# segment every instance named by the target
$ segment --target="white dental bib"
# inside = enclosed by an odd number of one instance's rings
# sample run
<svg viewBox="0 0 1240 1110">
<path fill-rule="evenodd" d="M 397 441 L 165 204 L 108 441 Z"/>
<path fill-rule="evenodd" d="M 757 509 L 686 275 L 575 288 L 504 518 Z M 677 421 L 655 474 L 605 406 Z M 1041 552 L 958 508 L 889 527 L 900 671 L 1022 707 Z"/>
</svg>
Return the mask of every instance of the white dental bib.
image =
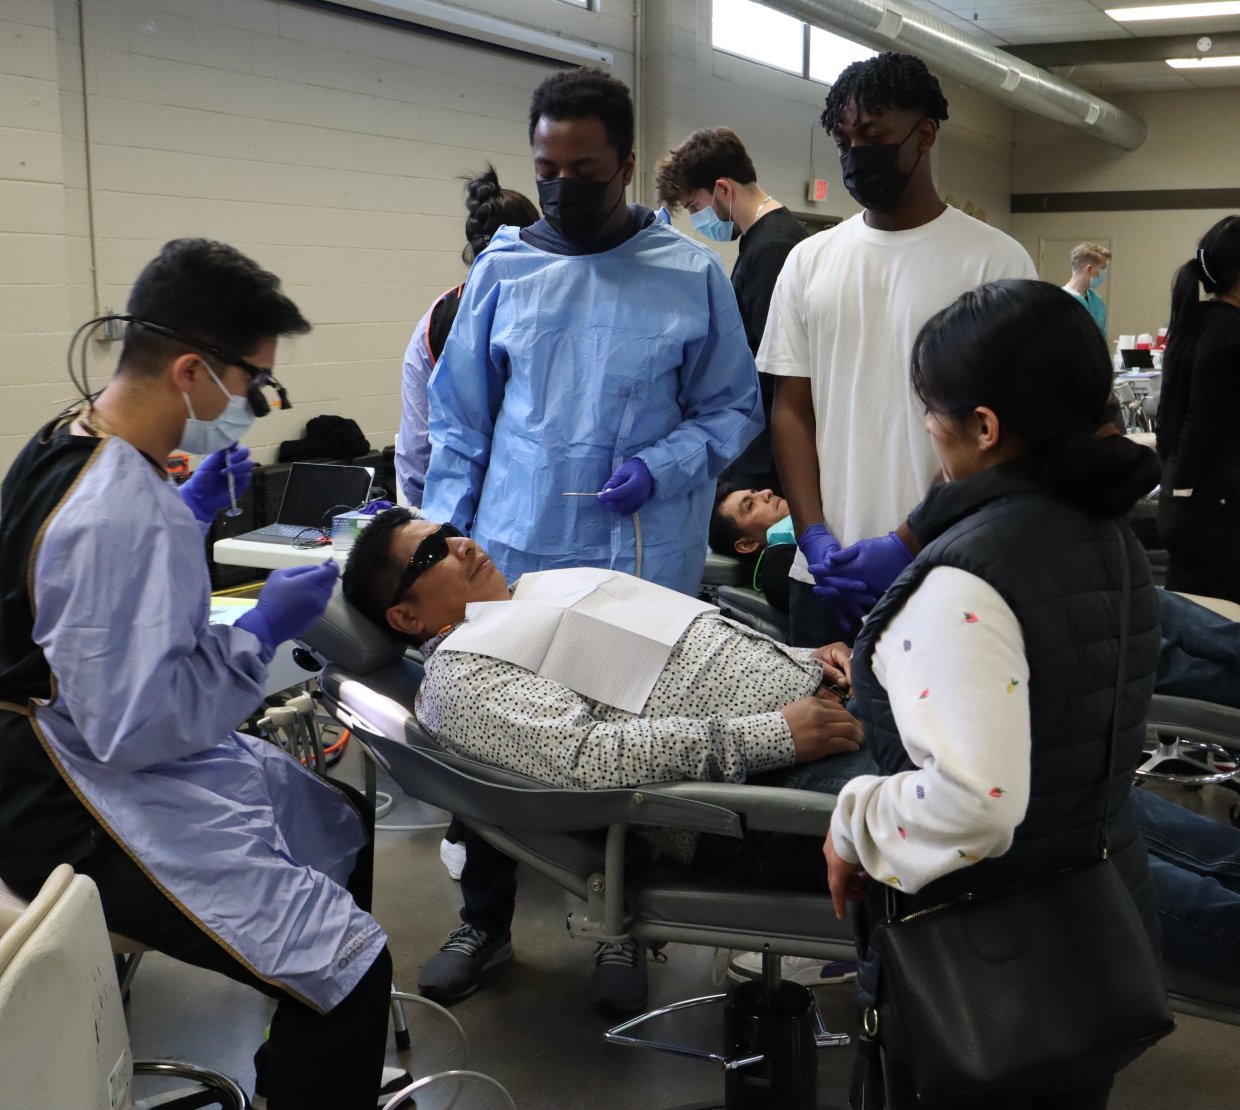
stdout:
<svg viewBox="0 0 1240 1110">
<path fill-rule="evenodd" d="M 677 641 L 697 616 L 718 611 L 716 607 L 670 589 L 614 570 L 583 568 L 527 573 L 519 579 L 511 601 L 470 603 L 466 609 L 466 622 L 444 639 L 439 649 L 472 653 L 509 662 L 569 688 L 580 695 L 637 715 L 642 710 Z"/>
</svg>

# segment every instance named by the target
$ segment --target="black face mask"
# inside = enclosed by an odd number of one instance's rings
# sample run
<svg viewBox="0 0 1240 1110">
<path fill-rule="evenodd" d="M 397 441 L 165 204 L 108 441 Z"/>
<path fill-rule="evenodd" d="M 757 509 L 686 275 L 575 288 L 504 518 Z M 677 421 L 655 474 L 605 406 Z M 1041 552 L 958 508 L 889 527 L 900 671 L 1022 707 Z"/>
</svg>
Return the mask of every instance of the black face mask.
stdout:
<svg viewBox="0 0 1240 1110">
<path fill-rule="evenodd" d="M 560 177 L 536 181 L 540 207 L 549 225 L 567 241 L 577 246 L 584 246 L 597 237 L 623 198 L 623 188 L 613 205 L 603 210 L 607 191 L 623 167 L 623 163 L 607 182 L 602 182 Z"/>
<path fill-rule="evenodd" d="M 912 170 L 906 173 L 898 171 L 897 164 L 902 147 L 920 126 L 920 122 L 898 143 L 845 148 L 840 154 L 840 158 L 845 188 L 857 203 L 869 210 L 879 213 L 887 213 L 897 207 L 921 157 L 921 152 Z"/>
</svg>

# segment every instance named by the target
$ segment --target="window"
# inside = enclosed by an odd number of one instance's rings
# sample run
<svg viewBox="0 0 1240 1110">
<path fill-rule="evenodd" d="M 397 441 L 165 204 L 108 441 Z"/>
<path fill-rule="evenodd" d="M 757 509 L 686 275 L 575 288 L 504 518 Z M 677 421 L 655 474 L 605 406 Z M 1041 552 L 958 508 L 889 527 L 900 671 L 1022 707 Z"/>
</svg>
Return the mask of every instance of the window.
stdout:
<svg viewBox="0 0 1240 1110">
<path fill-rule="evenodd" d="M 800 75 L 804 73 L 804 24 L 793 17 L 773 10 L 751 0 L 713 0 L 712 45 L 717 49 Z"/>
<path fill-rule="evenodd" d="M 592 0 L 561 0 L 561 2 L 565 2 L 582 8 L 588 10 L 593 10 L 594 5 Z"/>
<path fill-rule="evenodd" d="M 809 34 L 808 78 L 830 85 L 848 65 L 875 56 L 876 51 L 823 29 L 810 26 Z"/>
<path fill-rule="evenodd" d="M 712 44 L 713 48 L 830 85 L 847 64 L 873 56 L 875 52 L 852 41 L 751 0 L 712 0 Z"/>
</svg>

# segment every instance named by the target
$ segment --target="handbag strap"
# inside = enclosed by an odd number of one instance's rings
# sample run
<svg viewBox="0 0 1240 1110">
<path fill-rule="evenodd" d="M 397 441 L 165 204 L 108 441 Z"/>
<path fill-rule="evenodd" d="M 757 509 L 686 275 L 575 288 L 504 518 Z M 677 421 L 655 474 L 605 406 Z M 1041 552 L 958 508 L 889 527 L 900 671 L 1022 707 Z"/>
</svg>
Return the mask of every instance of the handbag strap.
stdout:
<svg viewBox="0 0 1240 1110">
<path fill-rule="evenodd" d="M 1107 770 L 1104 794 L 1104 810 L 1101 832 L 1101 857 L 1104 861 L 1109 855 L 1107 831 L 1112 810 L 1111 799 L 1115 776 L 1115 758 L 1118 737 L 1120 712 L 1123 695 L 1130 613 L 1131 574 L 1127 544 L 1122 527 L 1117 524 L 1116 531 L 1119 542 L 1121 573 L 1121 601 L 1115 688 L 1110 736 L 1108 746 Z"/>
</svg>

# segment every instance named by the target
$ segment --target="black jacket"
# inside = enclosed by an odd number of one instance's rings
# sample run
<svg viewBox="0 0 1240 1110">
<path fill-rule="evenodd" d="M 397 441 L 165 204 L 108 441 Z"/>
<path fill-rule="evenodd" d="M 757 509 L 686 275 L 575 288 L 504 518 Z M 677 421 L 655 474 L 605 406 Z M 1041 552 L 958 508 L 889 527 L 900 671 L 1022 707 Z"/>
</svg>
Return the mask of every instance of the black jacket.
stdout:
<svg viewBox="0 0 1240 1110">
<path fill-rule="evenodd" d="M 1107 848 L 1152 933 L 1155 926 L 1155 893 L 1130 799 L 1132 778 L 1142 747 L 1146 714 L 1153 687 L 1159 640 L 1158 602 L 1146 557 L 1126 524 L 1089 515 L 1046 493 L 1015 465 L 996 468 L 952 485 L 952 513 L 939 513 L 922 552 L 880 600 L 859 636 L 852 661 L 856 708 L 876 761 L 887 775 L 911 769 L 886 694 L 872 672 L 873 649 L 886 626 L 931 568 L 949 565 L 979 576 L 998 591 L 1019 619 L 1030 667 L 1031 787 L 1029 806 L 1009 851 L 936 880 L 915 895 L 896 896 L 901 914 L 970 892 L 999 886 L 1100 858 L 1102 818 L 1108 810 Z M 1128 630 L 1122 680 L 1117 692 L 1120 633 L 1125 622 Z M 1130 594 L 1123 612 L 1123 562 L 1127 562 Z M 862 989 L 874 987 L 876 967 L 864 969 Z M 877 892 L 869 913 L 881 912 L 885 892 Z M 1117 723 L 1113 757 L 1108 768 L 1113 718 Z"/>
</svg>

